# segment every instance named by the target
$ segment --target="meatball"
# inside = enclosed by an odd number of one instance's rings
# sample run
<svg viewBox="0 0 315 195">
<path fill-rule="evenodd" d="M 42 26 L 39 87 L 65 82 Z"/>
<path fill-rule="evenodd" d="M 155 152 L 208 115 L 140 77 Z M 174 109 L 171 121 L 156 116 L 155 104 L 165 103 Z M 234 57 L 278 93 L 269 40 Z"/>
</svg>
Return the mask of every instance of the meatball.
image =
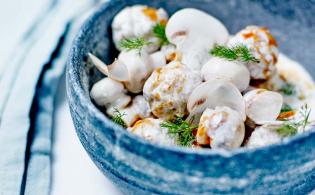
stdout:
<svg viewBox="0 0 315 195">
<path fill-rule="evenodd" d="M 127 7 L 118 13 L 115 17 L 112 24 L 113 36 L 113 40 L 115 45 L 118 50 L 122 50 L 119 46 L 119 42 L 123 39 L 127 38 L 131 38 L 142 37 L 149 41 L 154 43 L 148 46 L 148 51 L 152 52 L 158 49 L 159 45 L 159 39 L 153 36 L 153 32 L 152 31 L 154 26 L 158 23 L 167 23 L 168 15 L 163 8 L 157 9 L 153 8 L 142 5 L 134 5 L 136 6 Z"/>
<path fill-rule="evenodd" d="M 194 72 L 190 70 L 184 65 L 177 61 L 174 61 L 163 67 L 159 68 L 155 70 L 145 83 L 143 90 L 144 97 L 146 98 L 150 105 L 152 113 L 158 118 L 169 119 L 169 120 L 175 118 L 175 116 L 183 116 L 189 113 L 188 112 L 186 107 L 188 98 L 192 91 L 197 86 L 201 83 L 201 77 L 198 72 Z"/>
<path fill-rule="evenodd" d="M 244 123 L 240 114 L 234 110 L 228 107 L 217 107 L 214 109 L 206 109 L 203 113 L 200 119 L 199 125 L 196 136 L 197 143 L 203 145 L 209 145 L 213 148 L 223 148 L 228 149 L 235 148 L 239 147 L 242 143 L 245 135 L 245 128 Z"/>
<path fill-rule="evenodd" d="M 157 143 L 165 145 L 176 145 L 176 141 L 175 137 L 168 134 L 168 130 L 166 128 L 162 128 L 160 125 L 163 121 L 159 119 L 149 118 L 145 118 L 147 119 L 140 120 L 135 123 L 133 127 L 129 128 L 128 127 L 128 131 L 149 141 L 155 143 Z"/>
<path fill-rule="evenodd" d="M 252 79 L 261 80 L 266 80 L 272 76 L 276 71 L 275 63 L 277 63 L 278 55 L 277 43 L 267 28 L 263 27 L 253 26 L 249 26 L 239 32 L 233 37 L 229 40 L 228 45 L 233 46 L 241 44 L 245 45 L 259 61 L 260 63 L 250 62 L 245 65 L 248 67 Z"/>
</svg>

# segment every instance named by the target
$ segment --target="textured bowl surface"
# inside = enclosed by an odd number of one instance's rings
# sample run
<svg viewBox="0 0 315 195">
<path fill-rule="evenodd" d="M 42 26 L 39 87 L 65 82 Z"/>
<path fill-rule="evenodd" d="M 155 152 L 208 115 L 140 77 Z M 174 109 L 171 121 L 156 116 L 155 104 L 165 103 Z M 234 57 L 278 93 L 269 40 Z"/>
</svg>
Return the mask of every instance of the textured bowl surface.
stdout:
<svg viewBox="0 0 315 195">
<path fill-rule="evenodd" d="M 127 132 L 112 122 L 102 113 L 102 109 L 95 106 L 88 95 L 92 84 L 103 77 L 91 64 L 87 63 L 87 53 L 91 52 L 102 58 L 106 63 L 110 63 L 117 54 L 112 42 L 110 25 L 115 14 L 125 6 L 139 3 L 157 7 L 163 7 L 171 14 L 180 8 L 189 7 L 194 7 L 205 11 L 220 19 L 227 27 L 231 34 L 250 24 L 268 26 L 277 39 L 282 52 L 302 63 L 311 74 L 315 74 L 315 22 L 314 18 L 315 10 L 315 3 L 311 1 L 261 1 L 238 1 L 184 0 L 142 1 L 130 0 L 128 1 L 111 1 L 100 8 L 83 26 L 79 32 L 73 44 L 68 62 L 67 77 L 67 89 L 71 112 L 77 133 L 84 147 L 99 169 L 127 194 L 147 194 L 151 193 L 176 194 L 240 193 L 273 194 L 304 194 L 315 188 L 315 134 L 314 130 L 281 143 L 254 150 L 238 149 L 230 152 L 209 150 L 201 150 L 193 151 L 186 148 L 175 147 L 175 148 L 153 145 Z"/>
</svg>

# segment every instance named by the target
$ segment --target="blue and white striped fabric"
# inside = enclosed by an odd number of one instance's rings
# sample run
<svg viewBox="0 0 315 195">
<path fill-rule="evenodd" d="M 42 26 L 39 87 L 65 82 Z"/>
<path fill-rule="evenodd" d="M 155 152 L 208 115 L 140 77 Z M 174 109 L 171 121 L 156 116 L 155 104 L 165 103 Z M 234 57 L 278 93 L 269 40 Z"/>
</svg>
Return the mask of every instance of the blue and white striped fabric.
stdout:
<svg viewBox="0 0 315 195">
<path fill-rule="evenodd" d="M 56 88 L 60 78 L 64 72 L 68 51 L 75 34 L 89 10 L 100 3 L 95 0 L 65 0 L 61 1 L 53 0 L 35 0 L 23 1 L 13 0 L 0 3 L 0 22 L 2 26 L 0 34 L 1 49 L 0 54 L 0 98 L 0 195 L 35 194 L 49 194 L 50 187 L 51 169 L 52 119 L 54 110 L 54 100 L 56 92 Z"/>
</svg>

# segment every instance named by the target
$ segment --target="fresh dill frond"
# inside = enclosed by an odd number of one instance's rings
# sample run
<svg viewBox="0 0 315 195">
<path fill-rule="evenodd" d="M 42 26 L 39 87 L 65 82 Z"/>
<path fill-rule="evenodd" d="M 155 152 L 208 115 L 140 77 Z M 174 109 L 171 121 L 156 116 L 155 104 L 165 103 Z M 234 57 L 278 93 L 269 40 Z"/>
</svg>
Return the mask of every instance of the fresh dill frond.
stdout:
<svg viewBox="0 0 315 195">
<path fill-rule="evenodd" d="M 239 45 L 232 47 L 232 50 L 234 50 L 238 57 L 244 62 L 250 62 L 250 61 L 255 63 L 259 63 L 259 60 L 252 55 L 247 47 L 243 45 Z"/>
<path fill-rule="evenodd" d="M 160 127 L 166 128 L 168 129 L 168 133 L 176 136 L 177 138 L 178 143 L 183 146 L 189 146 L 195 141 L 195 137 L 193 134 L 193 130 L 197 128 L 199 126 L 195 125 L 192 125 L 188 122 L 184 120 L 180 117 L 178 117 L 173 121 L 168 121 L 161 123 Z"/>
<path fill-rule="evenodd" d="M 276 130 L 280 135 L 285 136 L 290 136 L 295 135 L 298 131 L 299 128 L 302 128 L 303 132 L 309 123 L 309 118 L 311 111 L 311 110 L 306 103 L 305 105 L 301 107 L 299 112 L 302 118 L 300 120 L 296 121 L 288 121 L 278 128 Z"/>
<path fill-rule="evenodd" d="M 293 109 L 290 105 L 285 103 L 282 107 L 280 113 L 289 112 L 289 111 L 293 111 Z"/>
<path fill-rule="evenodd" d="M 309 118 L 311 111 L 310 107 L 309 109 L 307 104 L 306 103 L 300 110 L 300 114 L 303 118 L 303 120 L 301 122 L 302 128 L 303 126 L 303 131 L 304 131 L 306 127 L 309 123 Z"/>
<path fill-rule="evenodd" d="M 213 49 L 211 49 L 209 53 L 214 56 L 226 59 L 231 61 L 235 60 L 239 60 L 245 62 L 250 62 L 259 63 L 259 60 L 252 55 L 249 50 L 245 45 L 240 45 L 234 46 L 230 48 L 225 46 L 216 45 Z"/>
<path fill-rule="evenodd" d="M 158 23 L 153 27 L 153 32 L 155 36 L 155 37 L 159 38 L 160 42 L 160 45 L 165 45 L 169 44 L 169 42 L 166 36 L 165 30 L 166 26 L 162 24 Z"/>
<path fill-rule="evenodd" d="M 134 49 L 139 51 L 139 53 L 140 53 L 142 49 L 145 45 L 149 45 L 153 43 L 147 41 L 143 38 L 141 37 L 137 37 L 139 38 L 129 39 L 124 39 L 119 42 L 119 46 L 124 49 L 128 51 L 133 50 L 134 50 Z"/>
<path fill-rule="evenodd" d="M 125 123 L 122 118 L 122 117 L 126 115 L 125 113 L 121 113 L 117 108 L 113 108 L 116 110 L 114 111 L 115 113 L 112 117 L 112 121 L 121 126 L 124 128 L 128 128 L 127 127 Z"/>
<path fill-rule="evenodd" d="M 214 47 L 210 52 L 211 55 L 218 57 L 225 58 L 229 60 L 237 60 L 238 57 L 236 53 L 231 49 L 224 46 L 222 46 L 218 45 Z"/>
<path fill-rule="evenodd" d="M 284 84 L 280 90 L 280 93 L 281 91 L 284 95 L 288 96 L 296 94 L 296 90 L 294 85 L 291 83 L 287 83 L 285 84 Z"/>
</svg>

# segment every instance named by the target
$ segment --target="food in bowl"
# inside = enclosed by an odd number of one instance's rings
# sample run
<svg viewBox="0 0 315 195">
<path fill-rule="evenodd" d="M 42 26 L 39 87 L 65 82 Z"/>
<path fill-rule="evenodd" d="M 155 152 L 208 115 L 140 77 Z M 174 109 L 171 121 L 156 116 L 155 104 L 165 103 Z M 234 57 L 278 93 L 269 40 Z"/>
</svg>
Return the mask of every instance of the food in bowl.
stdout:
<svg viewBox="0 0 315 195">
<path fill-rule="evenodd" d="M 143 5 L 136 5 L 130 7 L 126 7 L 117 14 L 112 23 L 112 32 L 115 46 L 120 53 L 111 65 L 107 65 L 94 55 L 89 53 L 90 59 L 99 71 L 107 76 L 95 83 L 91 89 L 90 96 L 97 105 L 106 109 L 106 113 L 115 122 L 134 134 L 154 143 L 174 146 L 179 145 L 193 148 L 224 149 L 231 149 L 241 147 L 251 148 L 264 146 L 279 142 L 291 136 L 309 130 L 313 125 L 315 116 L 312 111 L 315 106 L 313 98 L 315 94 L 315 86 L 311 77 L 301 65 L 278 52 L 277 42 L 268 28 L 251 25 L 244 28 L 234 35 L 230 35 L 225 26 L 216 18 L 200 10 L 189 8 L 178 10 L 170 18 L 163 8 L 156 9 Z"/>
</svg>

